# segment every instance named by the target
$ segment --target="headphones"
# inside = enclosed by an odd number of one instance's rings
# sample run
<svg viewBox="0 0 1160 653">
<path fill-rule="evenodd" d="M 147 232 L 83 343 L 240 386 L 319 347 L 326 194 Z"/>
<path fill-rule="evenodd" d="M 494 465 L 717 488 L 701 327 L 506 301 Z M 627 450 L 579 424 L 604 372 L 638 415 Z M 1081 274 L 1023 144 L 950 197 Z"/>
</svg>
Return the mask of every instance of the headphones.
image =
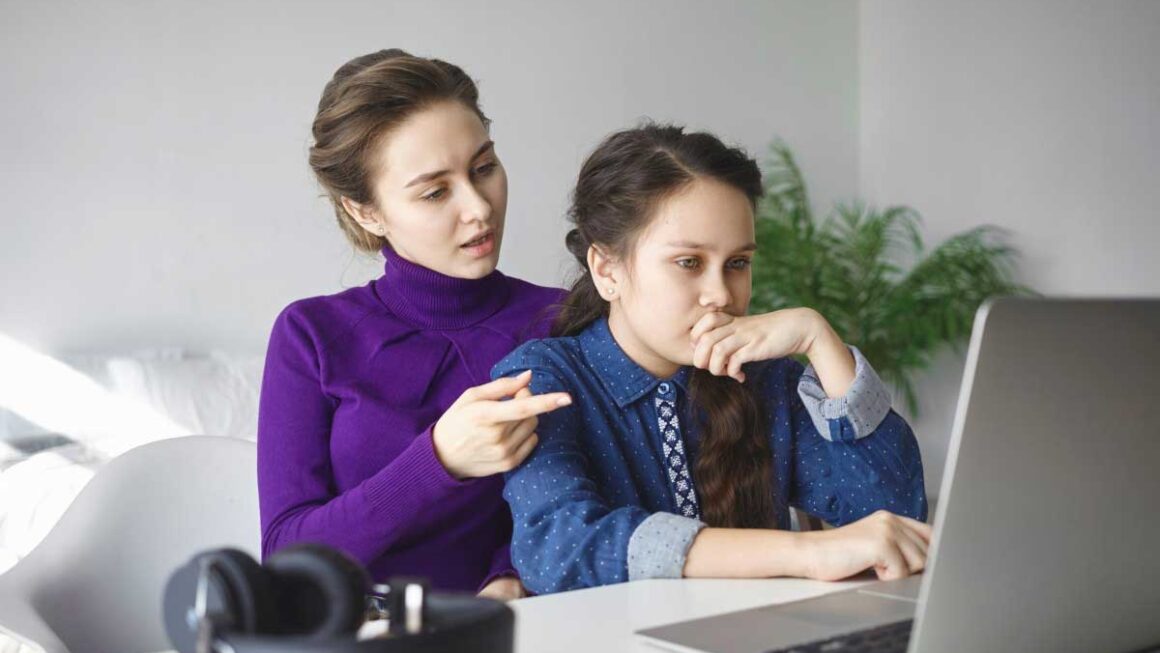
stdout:
<svg viewBox="0 0 1160 653">
<path fill-rule="evenodd" d="M 163 611 L 166 632 L 174 648 L 181 653 L 379 653 L 476 651 L 511 653 L 514 634 L 514 613 L 502 602 L 466 595 L 428 593 L 425 581 L 396 579 L 388 585 L 373 585 L 364 567 L 339 550 L 317 544 L 298 544 L 279 551 L 260 565 L 242 550 L 226 548 L 199 553 L 171 575 L 165 589 Z M 357 634 L 369 615 L 392 617 L 387 637 L 360 640 Z"/>
</svg>

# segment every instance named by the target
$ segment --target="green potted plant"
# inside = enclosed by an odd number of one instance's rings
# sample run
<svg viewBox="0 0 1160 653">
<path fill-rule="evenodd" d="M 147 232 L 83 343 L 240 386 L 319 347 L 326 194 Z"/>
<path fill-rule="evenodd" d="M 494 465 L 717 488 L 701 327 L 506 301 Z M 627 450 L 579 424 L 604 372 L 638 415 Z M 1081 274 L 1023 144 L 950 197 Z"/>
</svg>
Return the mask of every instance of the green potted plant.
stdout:
<svg viewBox="0 0 1160 653">
<path fill-rule="evenodd" d="M 1034 293 L 1012 279 L 1017 252 L 1005 242 L 1005 231 L 986 224 L 952 236 L 931 251 L 925 251 L 920 231 L 921 216 L 908 206 L 893 206 L 879 210 L 859 202 L 839 203 L 822 222 L 815 219 L 804 180 L 789 148 L 780 141 L 774 143 L 765 173 L 765 195 L 758 207 L 757 232 L 758 252 L 754 258 L 752 312 L 765 312 L 793 306 L 808 306 L 821 312 L 848 343 L 858 346 L 885 381 L 900 390 L 910 414 L 918 415 L 918 403 L 913 380 L 916 373 L 927 368 L 936 352 L 947 345 L 960 349 L 970 333 L 976 310 L 988 297 Z"/>
</svg>

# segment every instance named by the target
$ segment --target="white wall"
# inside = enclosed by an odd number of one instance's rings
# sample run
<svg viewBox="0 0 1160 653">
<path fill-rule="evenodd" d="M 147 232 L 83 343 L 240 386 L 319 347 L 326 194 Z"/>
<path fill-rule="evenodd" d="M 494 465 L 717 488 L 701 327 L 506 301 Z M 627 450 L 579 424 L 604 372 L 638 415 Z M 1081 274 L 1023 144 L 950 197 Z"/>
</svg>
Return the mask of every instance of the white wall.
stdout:
<svg viewBox="0 0 1160 653">
<path fill-rule="evenodd" d="M 819 209 L 858 193 L 877 204 L 909 203 L 925 215 L 929 243 L 984 221 L 1008 227 L 1025 255 L 1021 280 L 1051 294 L 1159 294 L 1160 171 L 1160 3 L 1053 1 L 940 3 L 869 0 L 862 2 L 491 2 L 194 3 L 117 1 L 101 3 L 7 3 L 0 31 L 0 332 L 51 353 L 118 350 L 168 345 L 261 352 L 272 317 L 289 300 L 363 283 L 379 266 L 351 255 L 304 163 L 310 122 L 321 87 L 340 63 L 357 54 L 393 45 L 460 63 L 478 80 L 512 184 L 503 270 L 542 283 L 559 283 L 569 264 L 561 245 L 568 192 L 583 157 L 604 134 L 648 116 L 710 128 L 760 154 L 774 134 L 784 136 L 798 153 Z M 961 373 L 961 358 L 949 352 L 920 380 L 923 417 L 914 422 L 926 455 L 930 490 L 937 489 Z"/>
<path fill-rule="evenodd" d="M 1012 242 L 1025 253 L 1020 279 L 1043 293 L 1055 295 L 1160 295 L 1160 84 L 1160 2 L 1027 0 L 945 3 L 868 0 L 860 5 L 860 182 L 862 195 L 878 205 L 907 204 L 922 212 L 931 243 L 980 223 L 995 223 L 1012 231 Z M 923 445 L 929 488 L 937 492 L 963 366 L 962 357 L 947 353 L 920 381 L 922 418 L 913 423 Z M 1109 344 L 1109 356 L 1131 356 Z"/>
<path fill-rule="evenodd" d="M 379 265 L 352 256 L 305 165 L 309 128 L 320 91 L 334 70 L 349 57 L 392 46 L 458 63 L 480 82 L 483 103 L 512 183 L 502 270 L 537 282 L 558 284 L 567 268 L 562 243 L 567 196 L 583 158 L 605 134 L 648 116 L 704 126 L 761 154 L 775 134 L 795 146 L 819 199 L 850 196 L 857 188 L 857 5 L 851 2 L 474 2 L 139 2 L 123 0 L 98 3 L 6 3 L 0 35 L 0 291 L 0 332 L 51 353 L 118 350 L 167 345 L 261 352 L 275 313 L 294 298 L 340 290 L 378 275 Z"/>
</svg>

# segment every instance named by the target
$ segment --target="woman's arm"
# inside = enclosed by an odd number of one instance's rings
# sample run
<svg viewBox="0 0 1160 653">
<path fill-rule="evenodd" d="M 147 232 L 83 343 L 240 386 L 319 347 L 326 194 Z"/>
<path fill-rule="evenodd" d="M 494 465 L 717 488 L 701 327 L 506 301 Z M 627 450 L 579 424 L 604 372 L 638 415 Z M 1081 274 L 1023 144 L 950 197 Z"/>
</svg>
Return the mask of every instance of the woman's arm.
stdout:
<svg viewBox="0 0 1160 653">
<path fill-rule="evenodd" d="M 500 380 L 467 389 L 432 426 L 417 434 L 385 433 L 381 436 L 411 441 L 401 453 L 356 487 L 337 494 L 331 462 L 332 424 L 336 401 L 323 390 L 322 355 L 327 344 L 294 304 L 276 320 L 269 344 L 259 410 L 258 473 L 263 555 L 267 555 L 291 542 L 308 541 L 323 543 L 344 550 L 366 565 L 401 539 L 445 526 L 447 498 L 478 478 L 511 470 L 535 447 L 535 416 L 571 402 L 569 396 L 553 394 L 532 396 L 526 390 L 530 376 Z"/>
<path fill-rule="evenodd" d="M 400 538 L 438 522 L 440 501 L 466 482 L 453 478 L 438 460 L 430 429 L 413 436 L 392 433 L 392 437 L 414 437 L 412 442 L 403 452 L 362 484 L 336 495 L 330 452 L 331 425 L 336 402 L 323 391 L 320 370 L 320 351 L 324 344 L 308 321 L 293 305 L 278 317 L 270 338 L 260 399 L 258 433 L 258 486 L 262 528 L 263 557 L 293 542 L 310 541 L 332 545 L 367 565 Z"/>
</svg>

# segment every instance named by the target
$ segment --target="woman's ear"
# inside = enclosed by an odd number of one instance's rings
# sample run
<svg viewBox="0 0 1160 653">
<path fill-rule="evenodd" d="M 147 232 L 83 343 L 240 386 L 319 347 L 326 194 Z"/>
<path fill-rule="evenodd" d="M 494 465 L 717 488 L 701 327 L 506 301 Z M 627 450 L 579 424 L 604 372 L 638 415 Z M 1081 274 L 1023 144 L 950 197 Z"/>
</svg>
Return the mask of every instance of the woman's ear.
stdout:
<svg viewBox="0 0 1160 653">
<path fill-rule="evenodd" d="M 362 204 L 343 196 L 341 202 L 344 209 L 363 229 L 374 235 L 383 237 L 387 236 L 387 230 L 384 221 L 376 208 L 370 204 Z"/>
<path fill-rule="evenodd" d="M 610 302 L 618 297 L 618 266 L 616 260 L 594 244 L 589 247 L 587 254 L 588 268 L 597 291 L 603 299 Z"/>
</svg>

